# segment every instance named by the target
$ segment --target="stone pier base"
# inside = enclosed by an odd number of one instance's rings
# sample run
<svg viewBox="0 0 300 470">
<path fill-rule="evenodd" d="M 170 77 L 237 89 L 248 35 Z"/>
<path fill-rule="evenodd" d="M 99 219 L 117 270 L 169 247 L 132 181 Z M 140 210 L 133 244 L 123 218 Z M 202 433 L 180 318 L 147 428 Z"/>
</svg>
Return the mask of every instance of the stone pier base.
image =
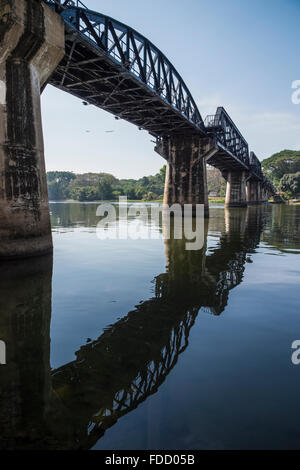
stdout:
<svg viewBox="0 0 300 470">
<path fill-rule="evenodd" d="M 245 172 L 233 171 L 229 171 L 226 176 L 227 184 L 225 204 L 226 207 L 247 207 L 246 192 L 246 177 Z"/>
<path fill-rule="evenodd" d="M 260 198 L 261 196 L 261 202 L 267 202 L 269 199 L 269 194 L 267 190 L 262 186 L 261 189 L 261 193 Z"/>
<path fill-rule="evenodd" d="M 42 2 L 35 0 L 1 0 L 0 5 L 0 258 L 17 258 L 38 255 L 52 250 L 52 243 L 44 158 L 44 152 L 40 100 L 40 90 L 64 56 L 64 25 L 62 19 Z"/>
<path fill-rule="evenodd" d="M 182 136 L 171 137 L 162 144 L 160 149 L 156 149 L 167 161 L 167 168 L 164 197 L 164 204 L 171 206 L 176 203 L 183 207 L 186 204 L 191 204 L 193 209 L 193 215 L 195 215 L 196 204 L 204 205 L 204 211 L 205 217 L 209 216 L 206 170 L 206 161 L 209 156 L 217 151 L 209 138 L 202 139 L 197 136 L 186 135 Z"/>
<path fill-rule="evenodd" d="M 252 180 L 250 179 L 247 183 L 246 193 L 247 195 L 247 204 L 250 205 L 263 203 L 268 201 L 269 197 L 269 193 L 261 181 L 256 180 Z"/>
<path fill-rule="evenodd" d="M 247 203 L 249 205 L 259 204 L 261 201 L 261 194 L 260 182 L 256 180 L 252 180 L 250 179 L 247 183 L 246 189 Z"/>
</svg>

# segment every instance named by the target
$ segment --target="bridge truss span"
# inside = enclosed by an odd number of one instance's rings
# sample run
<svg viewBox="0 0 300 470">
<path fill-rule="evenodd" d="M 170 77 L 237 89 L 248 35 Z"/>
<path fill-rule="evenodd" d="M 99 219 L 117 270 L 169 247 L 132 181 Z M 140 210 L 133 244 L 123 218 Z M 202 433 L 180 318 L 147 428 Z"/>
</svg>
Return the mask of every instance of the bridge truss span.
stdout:
<svg viewBox="0 0 300 470">
<path fill-rule="evenodd" d="M 231 165 L 233 169 L 248 169 L 250 164 L 249 157 L 249 150 L 247 142 L 240 132 L 237 127 L 223 107 L 218 107 L 215 115 L 208 115 L 205 119 L 204 123 L 208 134 L 214 138 L 219 148 L 219 152 L 215 157 L 216 166 L 222 171 L 226 171 Z M 209 163 L 213 164 L 213 160 Z"/>
<path fill-rule="evenodd" d="M 250 154 L 250 168 L 252 176 L 256 176 L 258 179 L 262 181 L 263 180 L 263 176 L 261 163 L 253 151 Z"/>
<path fill-rule="evenodd" d="M 108 16 L 89 10 L 80 2 L 49 0 L 43 0 L 61 15 L 65 23 L 66 33 L 66 56 L 51 78 L 51 84 L 80 98 L 86 103 L 95 105 L 150 132 L 153 136 L 162 136 L 177 133 L 195 132 L 205 136 L 205 129 L 203 120 L 191 94 L 178 72 L 162 52 L 149 40 L 132 28 Z"/>
</svg>

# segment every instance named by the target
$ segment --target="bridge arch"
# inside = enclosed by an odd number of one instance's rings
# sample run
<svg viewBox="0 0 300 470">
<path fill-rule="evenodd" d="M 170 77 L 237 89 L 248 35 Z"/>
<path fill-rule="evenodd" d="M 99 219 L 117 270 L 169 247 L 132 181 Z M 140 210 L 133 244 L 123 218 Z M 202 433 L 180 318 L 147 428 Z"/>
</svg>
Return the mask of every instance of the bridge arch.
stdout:
<svg viewBox="0 0 300 470">
<path fill-rule="evenodd" d="M 55 71 L 49 83 L 80 98 L 85 102 L 99 107 L 148 131 L 153 135 L 162 137 L 171 133 L 195 132 L 204 135 L 205 131 L 204 123 L 193 97 L 179 73 L 163 53 L 149 40 L 134 29 L 106 15 L 89 10 L 79 2 L 60 2 L 56 0 L 43 0 L 50 6 L 56 10 L 64 20 L 66 32 L 65 41 L 66 52 L 65 57 Z"/>
</svg>

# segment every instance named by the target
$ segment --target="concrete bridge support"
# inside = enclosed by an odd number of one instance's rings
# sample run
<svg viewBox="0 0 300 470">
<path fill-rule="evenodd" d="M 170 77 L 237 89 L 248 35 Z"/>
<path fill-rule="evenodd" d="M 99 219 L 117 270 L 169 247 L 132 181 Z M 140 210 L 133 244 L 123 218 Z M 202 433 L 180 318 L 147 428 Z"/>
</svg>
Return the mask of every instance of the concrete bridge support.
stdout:
<svg viewBox="0 0 300 470">
<path fill-rule="evenodd" d="M 269 194 L 266 188 L 264 188 L 261 184 L 261 201 L 263 202 L 267 202 L 269 199 Z"/>
<path fill-rule="evenodd" d="M 1 0 L 0 5 L 0 172 L 0 258 L 14 258 L 32 256 L 51 251 L 52 245 L 44 157 L 43 137 L 40 104 L 40 90 L 64 56 L 64 27 L 62 19 L 42 2 L 35 0 Z"/>
<path fill-rule="evenodd" d="M 261 197 L 260 192 L 260 181 L 251 179 L 247 181 L 246 190 L 247 205 L 259 204 Z"/>
<path fill-rule="evenodd" d="M 247 206 L 246 193 L 246 177 L 245 172 L 235 171 L 229 171 L 225 176 L 226 181 L 227 179 L 227 184 L 225 206 L 228 207 L 243 207 Z"/>
<path fill-rule="evenodd" d="M 164 200 L 164 204 L 171 206 L 176 203 L 181 205 L 182 207 L 186 204 L 192 204 L 193 208 L 193 214 L 195 214 L 194 210 L 197 204 L 203 204 L 205 217 L 209 216 L 206 170 L 206 160 L 217 151 L 209 138 L 202 139 L 197 136 L 186 135 L 182 136 L 171 137 L 158 146 L 156 150 L 168 161 L 165 185 Z"/>
<path fill-rule="evenodd" d="M 260 181 L 258 184 L 258 198 L 260 203 L 267 202 L 269 198 L 266 189 Z"/>
<path fill-rule="evenodd" d="M 269 193 L 261 181 L 249 179 L 247 183 L 246 191 L 247 197 L 247 203 L 248 205 L 259 204 L 265 202 L 267 202 L 269 198 Z"/>
</svg>

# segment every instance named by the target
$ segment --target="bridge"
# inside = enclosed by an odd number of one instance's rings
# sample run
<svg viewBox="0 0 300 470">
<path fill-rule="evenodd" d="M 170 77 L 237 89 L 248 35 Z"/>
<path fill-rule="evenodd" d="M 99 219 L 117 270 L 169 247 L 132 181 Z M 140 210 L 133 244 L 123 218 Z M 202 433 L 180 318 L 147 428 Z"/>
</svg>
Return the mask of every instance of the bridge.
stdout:
<svg viewBox="0 0 300 470">
<path fill-rule="evenodd" d="M 198 251 L 185 251 L 185 240 L 165 239 L 167 270 L 154 278 L 155 290 L 151 298 L 139 304 L 115 323 L 106 328 L 98 338 L 82 346 L 76 353 L 76 359 L 55 369 L 50 370 L 50 337 L 52 256 L 36 257 L 31 263 L 21 260 L 3 263 L 4 279 L 0 286 L 0 309 L 3 314 L 0 318 L 1 337 L 7 345 L 8 355 L 6 369 L 0 368 L 0 449 L 91 449 L 108 429 L 158 391 L 188 347 L 190 333 L 199 315 L 204 313 L 218 317 L 224 312 L 230 300 L 230 292 L 243 282 L 244 274 L 249 258 L 259 244 L 266 219 L 266 209 L 262 206 L 245 208 L 242 212 L 229 209 L 225 209 L 225 218 L 212 218 L 210 222 L 210 237 L 216 233 L 217 243 L 207 251 L 208 220 L 205 224 L 205 237 L 203 249 Z"/>
<path fill-rule="evenodd" d="M 0 10 L 0 112 L 1 122 L 0 145 L 0 258 L 38 255 L 52 250 L 45 168 L 40 103 L 40 93 L 48 83 L 81 99 L 85 105 L 93 105 L 112 113 L 116 119 L 123 119 L 149 132 L 157 141 L 155 149 L 167 162 L 164 203 L 170 205 L 175 204 L 204 204 L 205 216 L 209 216 L 206 174 L 206 165 L 210 164 L 220 170 L 227 181 L 226 203 L 228 207 L 259 203 L 267 200 L 274 190 L 269 181 L 263 176 L 258 158 L 251 152 L 246 141 L 224 108 L 219 107 L 214 115 L 203 119 L 191 94 L 181 76 L 167 58 L 152 42 L 130 27 L 110 17 L 90 10 L 80 0 L 2 0 Z"/>
</svg>

